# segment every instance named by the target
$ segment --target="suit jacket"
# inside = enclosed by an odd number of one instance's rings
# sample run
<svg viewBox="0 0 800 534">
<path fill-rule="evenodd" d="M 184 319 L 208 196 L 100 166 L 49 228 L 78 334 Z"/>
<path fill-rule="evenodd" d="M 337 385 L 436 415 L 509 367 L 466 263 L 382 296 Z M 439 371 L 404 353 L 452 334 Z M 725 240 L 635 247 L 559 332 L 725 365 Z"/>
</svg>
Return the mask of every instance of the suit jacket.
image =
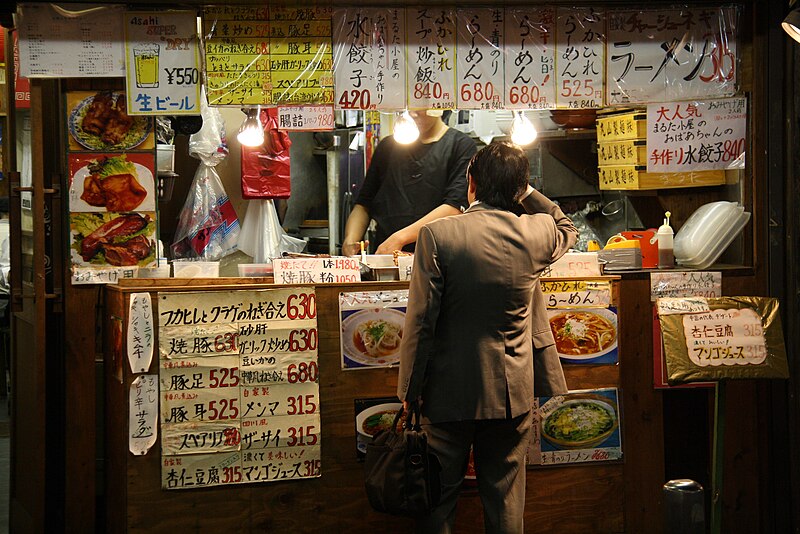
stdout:
<svg viewBox="0 0 800 534">
<path fill-rule="evenodd" d="M 525 200 L 527 214 L 520 216 L 479 203 L 474 204 L 464 214 L 436 220 L 424 226 L 418 236 L 401 350 L 398 396 L 403 400 L 423 399 L 422 412 L 433 423 L 453 421 L 515 417 L 530 411 L 534 399 L 532 326 L 530 314 L 532 298 L 541 272 L 565 253 L 575 242 L 578 232 L 572 223 L 555 204 L 534 190 Z M 537 328 L 545 324 L 537 320 Z"/>
</svg>

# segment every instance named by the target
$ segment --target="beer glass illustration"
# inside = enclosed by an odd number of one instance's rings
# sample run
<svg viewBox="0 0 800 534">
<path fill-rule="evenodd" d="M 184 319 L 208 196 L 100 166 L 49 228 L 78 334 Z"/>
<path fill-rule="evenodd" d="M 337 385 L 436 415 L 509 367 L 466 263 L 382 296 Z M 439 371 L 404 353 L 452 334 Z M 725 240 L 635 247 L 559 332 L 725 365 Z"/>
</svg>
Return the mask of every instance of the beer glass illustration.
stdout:
<svg viewBox="0 0 800 534">
<path fill-rule="evenodd" d="M 159 54 L 160 46 L 157 44 L 141 44 L 136 46 L 133 50 L 135 62 L 135 74 L 137 87 L 144 88 L 155 88 L 159 86 Z"/>
</svg>

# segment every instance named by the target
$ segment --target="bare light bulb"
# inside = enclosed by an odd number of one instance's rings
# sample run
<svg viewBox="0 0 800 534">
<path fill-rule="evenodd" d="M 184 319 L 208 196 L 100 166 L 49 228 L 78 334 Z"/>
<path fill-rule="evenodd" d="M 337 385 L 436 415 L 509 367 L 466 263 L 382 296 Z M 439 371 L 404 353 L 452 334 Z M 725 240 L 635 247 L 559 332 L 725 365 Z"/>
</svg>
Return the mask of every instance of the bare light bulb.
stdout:
<svg viewBox="0 0 800 534">
<path fill-rule="evenodd" d="M 419 136 L 419 129 L 407 110 L 399 114 L 395 122 L 393 132 L 394 139 L 397 143 L 404 144 L 409 144 L 417 140 Z"/>
<path fill-rule="evenodd" d="M 260 105 L 255 108 L 248 108 L 243 110 L 246 117 L 239 129 L 237 136 L 237 140 L 244 146 L 253 147 L 261 146 L 264 142 L 264 132 L 263 127 L 260 121 Z"/>
<path fill-rule="evenodd" d="M 527 117 L 519 111 L 515 111 L 511 127 L 511 141 L 520 146 L 524 146 L 533 142 L 538 135 L 536 129 Z"/>
</svg>

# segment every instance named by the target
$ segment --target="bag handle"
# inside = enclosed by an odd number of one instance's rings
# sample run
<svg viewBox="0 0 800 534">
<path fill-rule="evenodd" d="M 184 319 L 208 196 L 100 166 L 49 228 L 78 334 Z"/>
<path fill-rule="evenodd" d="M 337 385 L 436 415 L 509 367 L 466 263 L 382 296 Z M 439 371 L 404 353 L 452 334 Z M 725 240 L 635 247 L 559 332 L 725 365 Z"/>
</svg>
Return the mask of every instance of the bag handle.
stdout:
<svg viewBox="0 0 800 534">
<path fill-rule="evenodd" d="M 421 418 L 421 409 L 419 403 L 415 401 L 409 403 L 409 410 L 403 428 L 406 429 L 412 429 L 420 432 L 421 428 L 420 422 Z M 402 417 L 404 411 L 402 406 L 398 411 L 395 417 L 392 428 L 396 432 L 398 422 L 399 422 Z"/>
</svg>

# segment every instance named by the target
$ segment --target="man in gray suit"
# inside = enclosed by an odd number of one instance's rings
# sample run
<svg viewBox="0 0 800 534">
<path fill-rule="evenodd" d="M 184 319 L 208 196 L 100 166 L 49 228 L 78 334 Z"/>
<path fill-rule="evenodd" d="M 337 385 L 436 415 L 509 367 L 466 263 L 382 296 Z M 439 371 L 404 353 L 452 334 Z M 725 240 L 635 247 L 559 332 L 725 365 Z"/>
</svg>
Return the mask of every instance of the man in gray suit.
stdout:
<svg viewBox="0 0 800 534">
<path fill-rule="evenodd" d="M 457 497 L 466 469 L 470 447 L 473 446 L 478 485 L 484 510 L 486 532 L 496 533 L 522 533 L 525 495 L 525 453 L 532 436 L 532 408 L 534 397 L 533 336 L 546 336 L 543 319 L 530 316 L 544 311 L 543 303 L 532 309 L 531 305 L 541 272 L 573 246 L 578 232 L 570 220 L 554 203 L 528 186 L 528 159 L 523 151 L 511 143 L 493 143 L 476 154 L 468 167 L 468 197 L 471 204 L 466 213 L 437 220 L 422 227 L 417 239 L 401 353 L 398 395 L 407 407 L 410 402 L 421 402 L 423 428 L 442 465 L 442 500 L 430 515 L 417 521 L 417 532 L 448 533 L 453 529 Z M 529 214 L 518 216 L 510 211 L 520 200 Z M 558 383 L 544 385 L 553 390 L 563 389 L 563 374 Z M 547 346 L 540 340 L 536 348 Z"/>
</svg>

